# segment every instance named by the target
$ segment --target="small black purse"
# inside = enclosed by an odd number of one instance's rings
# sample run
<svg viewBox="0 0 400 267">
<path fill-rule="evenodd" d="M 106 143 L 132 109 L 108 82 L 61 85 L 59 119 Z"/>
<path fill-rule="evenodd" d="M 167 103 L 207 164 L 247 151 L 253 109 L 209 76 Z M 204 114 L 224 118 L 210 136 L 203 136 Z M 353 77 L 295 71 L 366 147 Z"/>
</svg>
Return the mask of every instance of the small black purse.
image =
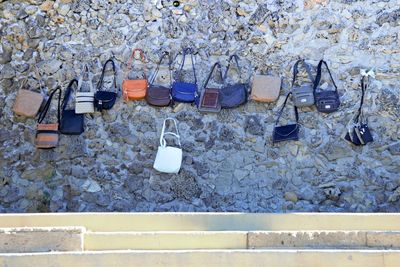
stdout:
<svg viewBox="0 0 400 267">
<path fill-rule="evenodd" d="M 323 59 L 318 63 L 317 74 L 314 85 L 314 92 L 315 104 L 318 111 L 324 113 L 331 113 L 338 110 L 340 105 L 340 100 L 337 87 L 327 64 Z M 322 64 L 324 64 L 329 74 L 335 90 L 323 90 L 318 86 L 321 80 L 322 72 Z"/>
<path fill-rule="evenodd" d="M 279 120 L 287 103 L 289 97 L 292 93 L 293 92 L 289 92 L 287 95 L 285 100 L 280 111 L 279 110 L 278 116 L 275 123 L 272 139 L 273 143 L 292 140 L 299 140 L 299 133 L 300 125 L 298 122 L 299 119 L 297 107 L 294 104 L 294 110 L 295 114 L 296 122 L 295 124 L 290 124 L 282 126 L 278 126 Z"/>
<path fill-rule="evenodd" d="M 84 132 L 84 114 L 77 114 L 75 113 L 75 109 L 66 109 L 73 88 L 72 88 L 75 83 L 77 89 L 78 86 L 78 81 L 74 78 L 69 84 L 65 92 L 62 104 L 61 118 L 60 127 L 59 131 L 63 134 L 66 135 L 79 135 Z"/>
<path fill-rule="evenodd" d="M 116 76 L 117 76 L 115 64 L 113 60 L 111 59 L 110 59 L 105 62 L 100 79 L 97 86 L 97 90 L 94 96 L 94 105 L 95 107 L 98 111 L 107 110 L 111 109 L 114 105 L 116 101 L 118 88 L 117 87 L 116 80 Z M 111 63 L 113 68 L 114 74 L 113 91 L 109 91 L 101 90 L 103 86 L 105 71 L 108 63 Z"/>
</svg>

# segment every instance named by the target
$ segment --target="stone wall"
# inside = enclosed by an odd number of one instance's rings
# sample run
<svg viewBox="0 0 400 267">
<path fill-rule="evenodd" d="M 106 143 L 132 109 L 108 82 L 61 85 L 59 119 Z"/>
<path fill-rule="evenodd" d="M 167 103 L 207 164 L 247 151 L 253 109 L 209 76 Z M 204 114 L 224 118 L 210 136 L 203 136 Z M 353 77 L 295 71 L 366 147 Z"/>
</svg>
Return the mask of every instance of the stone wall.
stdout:
<svg viewBox="0 0 400 267">
<path fill-rule="evenodd" d="M 275 0 L 181 1 L 181 7 L 173 8 L 171 1 L 139 0 L 106 0 L 8 1 L 0 0 L 0 157 L 0 212 L 87 211 L 236 211 L 259 212 L 314 211 L 398 211 L 400 207 L 400 108 L 399 104 L 400 66 L 400 10 L 398 0 L 330 0 L 281 1 Z M 11 108 L 18 89 L 27 75 L 36 76 L 31 66 L 36 64 L 48 91 L 60 84 L 64 89 L 69 80 L 78 75 L 84 61 L 90 65 L 95 75 L 93 84 L 99 79 L 102 64 L 113 54 L 120 67 L 119 82 L 122 78 L 122 70 L 132 47 L 140 47 L 147 53 L 150 69 L 154 67 L 162 50 L 169 50 L 174 55 L 188 45 L 194 49 L 198 79 L 203 82 L 212 64 L 219 59 L 225 67 L 230 54 L 237 53 L 241 58 L 244 80 L 256 72 L 269 72 L 283 77 L 283 88 L 278 103 L 266 104 L 251 102 L 236 110 L 225 110 L 218 114 L 200 114 L 191 104 L 159 109 L 147 106 L 143 101 L 126 103 L 119 99 L 113 110 L 87 116 L 85 133 L 78 137 L 62 136 L 60 146 L 52 151 L 36 150 L 33 144 L 36 120 L 14 117 Z M 319 113 L 313 108 L 303 108 L 300 113 L 301 141 L 272 145 L 271 136 L 277 111 L 290 87 L 292 65 L 300 57 L 315 65 L 322 58 L 328 61 L 339 88 L 342 104 L 340 111 L 329 115 Z M 183 143 L 184 157 L 182 171 L 177 175 L 160 174 L 152 169 L 163 119 L 170 116 L 178 120 Z M 375 141 L 364 147 L 353 147 L 340 138 L 359 103 L 359 69 L 375 67 L 376 75 L 367 94 L 366 110 Z M 37 80 L 29 78 L 28 85 L 38 87 Z M 108 82 L 112 79 L 111 72 L 107 76 Z"/>
</svg>

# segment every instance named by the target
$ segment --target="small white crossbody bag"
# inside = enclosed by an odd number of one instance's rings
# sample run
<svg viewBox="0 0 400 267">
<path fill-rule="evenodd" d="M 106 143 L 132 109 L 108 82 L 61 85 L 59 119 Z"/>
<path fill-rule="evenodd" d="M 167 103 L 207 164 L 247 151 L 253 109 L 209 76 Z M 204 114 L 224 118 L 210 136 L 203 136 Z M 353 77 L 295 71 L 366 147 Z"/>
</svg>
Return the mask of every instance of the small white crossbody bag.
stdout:
<svg viewBox="0 0 400 267">
<path fill-rule="evenodd" d="M 85 65 L 81 76 L 78 81 L 78 88 L 76 92 L 75 107 L 75 113 L 78 114 L 90 113 L 94 113 L 94 96 L 95 92 L 92 83 L 92 76 L 87 65 Z M 89 92 L 82 92 L 83 83 L 88 86 L 84 86 L 89 88 Z M 88 79 L 87 81 L 82 81 L 85 77 L 86 74 Z"/>
<path fill-rule="evenodd" d="M 160 140 L 160 145 L 158 149 L 153 168 L 160 172 L 167 173 L 178 173 L 181 167 L 182 159 L 182 152 L 179 133 L 176 120 L 172 118 L 168 118 L 164 120 Z M 167 146 L 165 138 L 163 138 L 167 135 L 171 135 L 177 138 L 177 142 L 180 147 Z M 168 120 L 173 122 L 177 133 L 171 132 L 165 132 L 166 124 Z"/>
</svg>

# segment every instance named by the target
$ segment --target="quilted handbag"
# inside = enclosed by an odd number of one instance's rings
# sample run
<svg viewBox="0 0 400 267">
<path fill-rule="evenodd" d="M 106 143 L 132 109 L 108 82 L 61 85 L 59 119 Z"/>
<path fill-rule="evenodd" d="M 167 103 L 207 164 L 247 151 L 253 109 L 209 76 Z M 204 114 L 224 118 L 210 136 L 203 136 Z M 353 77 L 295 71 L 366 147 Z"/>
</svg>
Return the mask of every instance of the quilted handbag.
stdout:
<svg viewBox="0 0 400 267">
<path fill-rule="evenodd" d="M 248 98 L 248 84 L 239 82 L 239 83 L 225 85 L 219 92 L 220 98 L 220 102 L 221 108 L 228 109 L 237 107 L 247 102 Z M 224 75 L 224 81 L 226 81 L 229 69 L 230 69 L 231 64 L 233 58 L 236 63 L 238 71 L 240 77 L 241 71 L 237 55 L 231 55 L 229 59 L 227 68 Z"/>
<path fill-rule="evenodd" d="M 90 73 L 88 65 L 87 66 L 85 63 L 83 72 L 81 76 L 78 81 L 78 88 L 76 92 L 75 103 L 75 111 L 77 114 L 94 113 L 94 91 L 92 83 L 92 74 Z M 83 92 L 83 88 L 88 89 L 88 91 Z"/>
<path fill-rule="evenodd" d="M 157 106 L 160 107 L 169 106 L 171 102 L 171 98 L 170 94 L 172 77 L 171 70 L 171 61 L 168 52 L 163 52 L 155 71 L 152 77 L 149 88 L 148 89 L 146 95 L 146 100 L 149 105 Z M 168 68 L 169 70 L 169 76 L 170 82 L 168 87 L 160 85 L 155 85 L 154 82 L 159 72 L 160 66 L 164 58 L 169 58 Z"/>
<path fill-rule="evenodd" d="M 327 64 L 325 61 L 321 60 L 318 65 L 317 74 L 314 85 L 314 92 L 315 104 L 319 112 L 330 113 L 338 110 L 340 105 L 340 100 L 337 87 Z M 330 78 L 334 87 L 334 90 L 324 90 L 321 88 L 319 86 L 321 80 L 322 72 L 322 64 L 324 64 L 330 76 Z"/>
<path fill-rule="evenodd" d="M 296 107 L 305 107 L 314 105 L 315 100 L 314 99 L 314 90 L 313 86 L 314 80 L 311 72 L 310 65 L 306 63 L 304 59 L 301 59 L 296 62 L 293 68 L 293 75 L 292 88 L 293 100 Z M 299 72 L 299 64 L 303 65 L 308 75 L 309 80 L 310 79 L 311 83 L 309 83 L 303 84 L 299 86 L 295 86 L 297 76 Z"/>
<path fill-rule="evenodd" d="M 299 132 L 300 126 L 298 122 L 299 119 L 297 107 L 295 105 L 294 107 L 294 111 L 295 115 L 296 123 L 282 126 L 278 126 L 279 120 L 282 115 L 283 112 L 289 98 L 289 97 L 292 93 L 293 92 L 289 92 L 287 95 L 285 100 L 280 111 L 279 112 L 276 120 L 272 138 L 273 143 L 292 140 L 298 140 L 299 138 Z"/>
<path fill-rule="evenodd" d="M 176 120 L 172 118 L 168 118 L 164 120 L 161 134 L 160 139 L 160 145 L 158 149 L 153 168 L 160 172 L 167 173 L 178 173 L 181 167 L 182 159 L 182 152 L 179 133 Z M 167 145 L 165 138 L 166 135 L 170 135 L 176 138 L 179 146 L 180 147 L 168 146 Z M 167 121 L 173 121 L 176 131 L 176 133 L 172 132 L 165 132 L 166 124 Z"/>
<path fill-rule="evenodd" d="M 78 81 L 74 78 L 69 84 L 64 94 L 64 97 L 61 106 L 62 106 L 61 111 L 60 133 L 67 135 L 79 135 L 84 132 L 84 114 L 76 114 L 74 109 L 66 109 L 73 90 L 73 85 L 78 86 Z"/>
<path fill-rule="evenodd" d="M 176 102 L 188 103 L 192 103 L 195 102 L 197 95 L 198 86 L 197 85 L 197 81 L 194 63 L 193 54 L 191 50 L 192 49 L 187 49 L 183 50 L 183 57 L 181 65 L 177 73 L 178 81 L 175 81 L 172 86 L 171 93 L 172 99 Z M 185 82 L 181 80 L 181 74 L 185 63 L 186 57 L 189 53 L 191 57 L 191 59 L 194 78 L 194 83 Z"/>
<path fill-rule="evenodd" d="M 39 115 L 38 122 L 35 139 L 35 144 L 36 148 L 43 149 L 48 149 L 53 148 L 57 146 L 59 141 L 59 134 L 60 114 L 60 110 L 61 88 L 59 87 L 51 91 L 48 99 L 42 111 Z M 58 91 L 58 96 L 57 119 L 57 123 L 43 123 L 44 120 L 51 106 L 51 102 L 54 96 Z"/>
<path fill-rule="evenodd" d="M 107 110 L 111 109 L 114 105 L 116 101 L 117 97 L 118 87 L 117 89 L 116 76 L 117 76 L 116 67 L 114 62 L 111 58 L 105 62 L 100 79 L 97 85 L 97 90 L 94 96 L 94 105 L 98 111 Z M 103 90 L 104 77 L 106 68 L 108 64 L 111 64 L 114 72 L 113 85 L 111 91 L 109 91 Z"/>
<path fill-rule="evenodd" d="M 221 110 L 220 97 L 220 89 L 218 88 L 212 88 L 208 87 L 208 84 L 216 68 L 219 72 L 221 81 L 223 81 L 222 71 L 221 70 L 221 66 L 219 62 L 218 62 L 213 65 L 213 66 L 208 76 L 198 99 L 197 104 L 199 111 L 204 112 L 211 112 L 216 113 L 220 111 Z"/>
<path fill-rule="evenodd" d="M 122 90 L 123 98 L 126 100 L 140 100 L 145 98 L 147 89 L 148 87 L 148 82 L 146 74 L 146 66 L 143 74 L 143 78 L 141 79 L 129 79 L 129 73 L 130 73 L 134 58 L 135 58 L 136 52 L 139 52 L 142 63 L 145 64 L 145 56 L 144 52 L 140 49 L 133 49 L 132 53 L 130 57 L 125 75 L 125 80 L 123 80 L 122 86 Z"/>
</svg>

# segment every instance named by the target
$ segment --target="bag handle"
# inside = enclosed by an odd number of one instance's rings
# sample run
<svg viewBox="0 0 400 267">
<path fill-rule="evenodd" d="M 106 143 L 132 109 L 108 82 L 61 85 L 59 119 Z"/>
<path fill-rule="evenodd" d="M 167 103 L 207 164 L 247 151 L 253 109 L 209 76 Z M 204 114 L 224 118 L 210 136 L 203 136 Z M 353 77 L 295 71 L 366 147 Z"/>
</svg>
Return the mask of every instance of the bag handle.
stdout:
<svg viewBox="0 0 400 267">
<path fill-rule="evenodd" d="M 218 62 L 216 62 L 213 66 L 207 78 L 203 87 L 204 88 L 206 88 L 211 78 L 213 73 L 217 66 L 217 70 L 219 70 L 220 78 L 223 82 L 224 80 L 222 75 L 222 71 L 221 64 Z"/>
<path fill-rule="evenodd" d="M 171 58 L 169 52 L 165 51 L 164 51 L 161 56 L 158 63 L 154 73 L 152 77 L 150 82 L 150 86 L 152 86 L 158 74 L 160 67 L 161 64 L 164 58 L 166 58 L 168 55 L 169 62 L 168 60 L 168 65 L 170 73 L 170 85 L 172 84 L 171 63 Z"/>
<path fill-rule="evenodd" d="M 116 91 L 118 91 L 116 81 L 117 72 L 116 69 L 115 63 L 111 58 L 107 60 L 103 66 L 102 73 L 96 89 L 99 90 L 103 87 L 104 78 L 105 72 L 107 65 L 108 64 L 110 63 L 112 66 L 114 74 L 114 87 Z"/>
<path fill-rule="evenodd" d="M 183 50 L 183 56 L 180 68 L 178 69 L 177 76 L 179 78 L 181 78 L 181 73 L 183 69 L 186 58 L 186 55 L 190 54 L 191 58 L 193 73 L 195 82 L 193 83 L 197 84 L 197 80 L 195 67 L 194 63 L 193 52 L 191 48 L 186 48 L 184 49 Z"/>
<path fill-rule="evenodd" d="M 285 107 L 289 98 L 289 97 L 292 93 L 293 92 L 289 92 L 287 95 L 285 100 L 278 114 L 278 116 L 276 120 L 275 125 L 276 126 L 278 125 L 280 118 L 282 115 Z M 294 110 L 296 122 L 297 124 L 299 119 L 298 110 L 297 108 L 294 104 Z"/>
<path fill-rule="evenodd" d="M 336 84 L 331 73 L 329 68 L 327 64 L 324 60 L 320 60 L 320 61 L 317 68 L 317 73 L 314 85 L 314 93 L 321 80 L 322 74 L 322 64 L 324 64 L 330 76 L 332 82 L 335 88 L 335 91 L 338 92 L 338 89 Z"/>
<path fill-rule="evenodd" d="M 232 61 L 234 58 L 234 64 L 235 62 L 239 73 L 239 78 L 241 75 L 241 68 L 239 62 L 239 58 L 236 54 L 232 54 L 234 55 L 231 55 L 228 61 L 228 65 L 225 72 L 224 77 L 224 81 L 227 78 L 228 72 L 231 66 Z"/>
<path fill-rule="evenodd" d="M 65 92 L 63 100 L 61 106 L 62 106 L 62 110 L 63 112 L 66 108 L 70 98 L 71 94 L 71 93 L 73 90 L 73 86 L 75 83 L 77 88 L 78 86 L 78 81 L 76 79 L 72 79 L 74 80 L 71 80 L 67 87 L 67 88 Z"/>
<path fill-rule="evenodd" d="M 363 75 L 361 81 L 361 89 L 362 91 L 360 105 L 358 109 L 357 114 L 354 118 L 354 124 L 356 124 L 363 121 L 364 114 L 363 113 L 363 107 L 366 90 L 368 89 L 369 79 L 369 77 Z"/>
<path fill-rule="evenodd" d="M 93 77 L 89 69 L 89 66 L 86 64 L 84 64 L 82 74 L 79 78 L 78 81 L 78 87 L 77 91 L 81 93 L 82 85 L 85 74 L 88 76 L 89 82 L 89 92 L 94 92 L 94 89 L 92 83 L 92 79 Z"/>
<path fill-rule="evenodd" d="M 144 74 L 144 79 L 147 79 L 147 74 L 146 76 L 147 69 L 146 62 L 146 58 L 144 53 L 143 50 L 139 49 L 140 48 L 136 48 L 134 49 L 133 49 L 130 57 L 128 61 L 128 64 L 125 73 L 124 77 L 127 79 L 133 63 L 133 61 L 135 57 L 136 52 L 139 52 L 141 61 L 145 66 L 144 67 L 143 76 Z"/>
<path fill-rule="evenodd" d="M 53 97 L 58 90 L 58 99 L 57 118 L 57 123 L 60 123 L 60 117 L 61 99 L 61 88 L 59 85 L 57 88 L 51 91 L 48 99 L 41 113 L 39 114 L 38 121 L 39 124 L 42 123 L 42 122 L 46 116 L 51 105 L 51 102 Z"/>
<path fill-rule="evenodd" d="M 176 120 L 172 118 L 166 118 L 163 123 L 163 125 L 160 138 L 160 144 L 162 147 L 166 147 L 166 141 L 164 137 L 166 135 L 171 135 L 177 138 L 178 144 L 181 148 L 180 138 L 179 134 Z M 172 132 L 165 132 L 166 124 L 167 121 L 172 121 L 175 127 L 176 133 Z"/>
<path fill-rule="evenodd" d="M 292 87 L 293 89 L 297 76 L 297 75 L 299 71 L 299 64 L 301 64 L 305 69 L 309 78 L 314 85 L 314 81 L 309 64 L 306 63 L 304 59 L 299 59 L 295 64 L 293 68 L 293 74 Z"/>
</svg>

